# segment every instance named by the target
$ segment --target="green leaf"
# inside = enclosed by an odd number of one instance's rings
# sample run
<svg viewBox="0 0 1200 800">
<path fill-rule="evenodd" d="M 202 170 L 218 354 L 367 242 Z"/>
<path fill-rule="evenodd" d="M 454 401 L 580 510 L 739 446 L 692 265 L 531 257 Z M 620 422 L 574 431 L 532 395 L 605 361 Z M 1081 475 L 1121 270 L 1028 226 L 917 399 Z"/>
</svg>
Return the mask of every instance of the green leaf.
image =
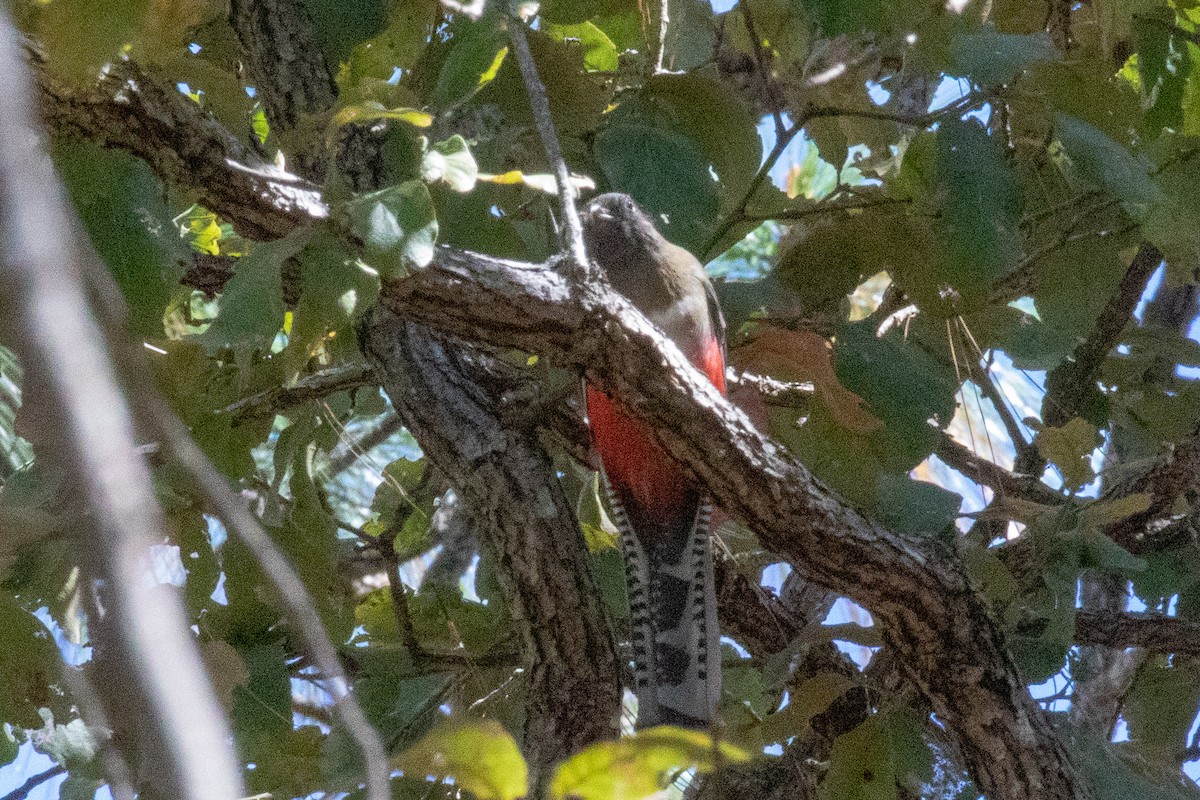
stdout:
<svg viewBox="0 0 1200 800">
<path fill-rule="evenodd" d="M 1122 705 L 1122 716 L 1128 725 L 1130 740 L 1146 759 L 1165 768 L 1177 768 L 1179 755 L 1188 744 L 1188 733 L 1193 721 L 1197 705 L 1200 701 L 1200 675 L 1195 667 L 1182 660 L 1172 662 L 1165 656 L 1157 655 L 1149 658 L 1147 664 L 1140 670 Z"/>
<path fill-rule="evenodd" d="M 58 800 L 93 800 L 99 788 L 105 784 L 105 780 L 83 776 L 69 775 L 58 788 Z"/>
<path fill-rule="evenodd" d="M 1179 771 L 1177 762 L 1170 770 L 1149 770 L 1141 753 L 1133 750 L 1127 745 L 1118 745 L 1077 737 L 1074 755 L 1097 800 L 1187 800 L 1195 800 L 1195 790 L 1186 789 L 1173 776 Z"/>
<path fill-rule="evenodd" d="M 797 222 L 780 244 L 781 256 L 776 271 L 781 281 L 794 290 L 805 307 L 816 309 L 832 307 L 855 289 L 862 281 L 880 271 L 887 271 L 909 291 L 920 284 L 919 279 L 938 256 L 938 241 L 928 219 L 890 210 L 870 210 L 860 213 L 843 212 L 819 215 Z M 894 247 L 892 242 L 905 241 L 906 247 Z"/>
<path fill-rule="evenodd" d="M 870 405 L 870 411 L 885 423 L 887 436 L 897 453 L 919 460 L 931 452 L 938 428 L 948 425 L 954 414 L 957 383 L 946 365 L 939 363 L 907 339 L 897 326 L 881 336 L 876 335 L 876 321 L 867 319 L 840 327 L 835 340 L 834 361 L 838 377 L 846 388 L 863 398 Z"/>
<path fill-rule="evenodd" d="M 1114 241 L 1092 237 L 1069 243 L 1040 265 L 1038 271 L 1039 279 L 1033 293 L 1037 310 L 1043 321 L 1047 359 L 1059 353 L 1056 362 L 1073 351 L 1079 339 L 1088 335 L 1108 300 L 1108 293 L 1095 291 L 1096 286 L 1115 286 L 1128 269 L 1129 257 L 1122 258 L 1119 249 L 1126 245 L 1118 238 Z"/>
<path fill-rule="evenodd" d="M 913 480 L 906 476 L 892 473 L 881 473 L 878 480 L 877 499 L 881 520 L 888 528 L 898 533 L 910 535 L 937 535 L 945 533 L 955 520 L 962 503 L 961 495 L 925 481 Z"/>
<path fill-rule="evenodd" d="M 839 698 L 856 685 L 851 679 L 839 673 L 829 672 L 819 672 L 805 680 L 790 693 L 790 702 L 786 707 L 776 713 L 765 716 L 760 723 L 737 732 L 738 738 L 744 741 L 754 734 L 758 735 L 760 746 L 786 741 L 803 733 L 812 719 L 826 711 Z"/>
<path fill-rule="evenodd" d="M 1200 205 L 1200 159 L 1194 157 L 1195 139 L 1169 136 L 1164 133 L 1156 144 L 1155 162 L 1161 165 L 1156 181 L 1163 191 L 1161 199 L 1149 213 L 1143 225 L 1144 235 L 1162 250 L 1168 266 L 1179 279 L 1190 281 L 1192 276 L 1178 271 L 1180 266 L 1194 264 L 1200 261 L 1200 216 L 1194 212 Z M 1198 104 L 1200 104 L 1200 70 L 1194 70 L 1193 77 L 1198 85 Z"/>
<path fill-rule="evenodd" d="M 1090 503 L 1081 511 L 1079 521 L 1081 527 L 1100 529 L 1134 515 L 1139 514 L 1149 509 L 1152 501 L 1151 495 L 1144 493 L 1136 493 L 1113 499 L 1100 500 Z"/>
<path fill-rule="evenodd" d="M 52 715 L 44 706 L 51 704 L 54 692 L 52 686 L 59 672 L 60 659 L 53 641 L 43 624 L 4 594 L 0 594 L 0 720 L 29 728 L 36 727 L 40 715 Z"/>
<path fill-rule="evenodd" d="M 712 165 L 718 179 L 724 208 L 740 199 L 759 168 L 763 157 L 762 144 L 756 128 L 756 120 L 746 109 L 741 99 L 723 82 L 696 74 L 684 75 L 657 75 L 646 82 L 641 93 L 639 108 L 642 114 L 669 128 L 686 136 L 696 145 Z"/>
<path fill-rule="evenodd" d="M 542 25 L 541 30 L 551 38 L 582 49 L 584 54 L 584 67 L 589 71 L 615 72 L 618 68 L 618 53 L 616 47 L 604 32 L 590 22 L 583 22 L 579 24 L 559 24 L 552 22 Z"/>
<path fill-rule="evenodd" d="M 951 41 L 951 51 L 954 73 L 965 76 L 984 86 L 1009 83 L 1024 70 L 1034 63 L 1056 60 L 1059 54 L 1047 32 L 1043 31 L 1022 35 L 998 32 L 993 25 L 988 24 L 977 32 L 956 34 Z"/>
<path fill-rule="evenodd" d="M 432 199 L 425 183 L 419 180 L 411 180 L 399 185 L 356 197 L 343 206 L 342 213 L 352 234 L 364 243 L 364 254 L 371 265 L 387 280 L 407 276 L 410 267 L 422 268 L 432 260 L 438 235 L 438 225 Z"/>
<path fill-rule="evenodd" d="M 1193 68 L 1189 49 L 1176 33 L 1174 10 L 1164 5 L 1134 16 L 1133 25 L 1137 48 L 1137 60 L 1143 104 L 1146 109 L 1145 122 L 1148 134 L 1153 139 L 1165 127 L 1178 128 L 1183 118 L 1183 102 L 1188 80 Z"/>
<path fill-rule="evenodd" d="M 478 169 L 467 142 L 461 135 L 455 134 L 448 139 L 434 145 L 426 152 L 421 167 L 421 178 L 428 183 L 443 181 L 453 190 L 459 192 L 467 192 L 474 188 L 478 175 Z"/>
<path fill-rule="evenodd" d="M 954 289 L 965 303 L 978 302 L 995 281 L 1016 268 L 1021 249 L 1019 225 L 1023 199 L 1001 139 L 990 135 L 974 120 L 950 120 L 943 123 L 937 134 L 936 174 L 939 190 L 944 193 L 940 221 L 936 228 L 946 246 L 948 258 L 940 268 L 935 261 L 921 278 L 921 297 L 943 296 L 947 287 Z"/>
<path fill-rule="evenodd" d="M 304 0 L 303 5 L 312 21 L 312 29 L 318 36 L 328 63 L 334 65 L 344 62 L 350 55 L 352 50 L 363 41 L 380 33 L 387 21 L 389 3 L 385 0 L 356 0 L 353 9 L 354 13 L 348 13 L 345 4 L 340 0 Z"/>
<path fill-rule="evenodd" d="M 439 110 L 446 110 L 464 102 L 495 79 L 508 52 L 505 24 L 497 13 L 490 13 L 478 20 L 471 20 L 464 15 L 457 15 L 448 46 L 450 50 L 442 64 L 437 82 L 429 99 L 431 104 Z"/>
<path fill-rule="evenodd" d="M 920 723 L 910 713 L 876 713 L 852 731 L 836 738 L 830 754 L 829 770 L 820 789 L 821 800 L 893 800 L 899 796 L 898 787 L 918 787 L 932 777 L 932 761 L 929 751 L 922 738 Z"/>
<path fill-rule="evenodd" d="M 612 122 L 597 135 L 594 149 L 597 161 L 607 180 L 607 188 L 631 194 L 645 210 L 660 223 L 663 234 L 677 244 L 695 252 L 707 241 L 719 208 L 718 188 L 708 172 L 708 160 L 691 139 L 682 134 L 631 118 Z"/>
<path fill-rule="evenodd" d="M 634 736 L 612 742 L 598 743 L 571 757 L 559 767 L 551 783 L 550 796 L 555 800 L 571 797 L 581 800 L 639 800 L 662 789 L 664 775 L 676 770 L 693 766 L 703 773 L 712 770 L 719 759 L 723 763 L 736 763 L 748 760 L 749 756 L 742 750 L 727 743 L 717 742 L 706 733 L 667 726 L 661 726 L 637 732 Z"/>
<path fill-rule="evenodd" d="M 1143 217 L 1151 207 L 1162 199 L 1162 192 L 1150 175 L 1151 166 L 1148 161 L 1133 154 L 1121 144 L 1098 128 L 1076 117 L 1060 112 L 1054 115 L 1054 129 L 1061 147 L 1057 155 L 1060 167 L 1066 175 L 1107 191 L 1120 200 L 1126 211 L 1134 217 Z"/>
<path fill-rule="evenodd" d="M 983 592 L 995 607 L 1003 608 L 1017 596 L 1020 586 L 1010 570 L 992 550 L 967 539 L 961 540 L 960 554 L 964 565 L 975 582 L 982 588 Z"/>
<path fill-rule="evenodd" d="M 271 242 L 256 243 L 247 255 L 237 260 L 234 277 L 226 283 L 220 301 L 218 318 L 198 338 L 211 354 L 225 348 L 248 352 L 269 350 L 283 325 L 285 308 L 283 300 L 281 270 L 284 262 L 296 255 L 304 246 L 308 232 L 302 229 L 283 239 Z"/>
<path fill-rule="evenodd" d="M 402 3 L 388 3 L 383 0 L 369 0 L 370 10 L 365 14 L 361 5 L 355 5 L 355 14 L 347 14 L 344 5 L 338 0 L 315 0 L 323 6 L 330 6 L 321 19 L 314 18 L 314 27 L 326 42 L 327 64 L 341 64 L 337 76 L 340 97 L 359 96 L 362 83 L 370 79 L 386 81 L 391 78 L 396 68 L 411 70 L 426 53 L 435 20 L 439 18 L 439 6 L 436 0 L 412 0 Z M 338 34 L 337 25 L 359 25 L 352 35 Z M 386 25 L 372 38 L 363 41 L 363 37 L 378 29 L 379 18 L 386 13 Z M 341 40 L 333 44 L 331 34 Z M 337 53 L 333 58 L 328 55 L 336 49 Z M 346 46 L 354 47 L 346 54 Z M 311 6 L 313 0 L 305 0 Z"/>
<path fill-rule="evenodd" d="M 804 0 L 803 7 L 817 23 L 826 37 L 831 39 L 840 34 L 858 35 L 864 31 L 887 32 L 903 20 L 912 18 L 911 14 L 915 14 L 915 7 L 905 2 L 887 2 L 883 0 Z"/>
<path fill-rule="evenodd" d="M 456 784 L 481 800 L 517 800 L 528 793 L 528 769 L 513 738 L 495 720 L 482 720 L 459 724 L 444 724 L 428 734 L 417 743 L 392 759 L 393 765 L 412 777 L 435 776 L 442 779 L 453 778 Z"/>
<path fill-rule="evenodd" d="M 20 744 L 12 733 L 11 724 L 0 725 L 0 767 L 6 766 L 14 761 L 19 753 Z"/>
<path fill-rule="evenodd" d="M 1101 531 L 1094 529 L 1079 529 L 1078 534 L 1081 546 L 1080 557 L 1080 566 L 1102 572 L 1133 573 L 1145 570 L 1148 564 L 1142 559 L 1134 556 Z"/>
<path fill-rule="evenodd" d="M 37 19 L 38 39 L 45 45 L 48 67 L 57 78 L 81 83 L 96 76 L 101 67 L 119 57 L 122 47 L 137 38 L 151 4 L 149 0 L 56 0 L 39 8 Z"/>
<path fill-rule="evenodd" d="M 164 337 L 164 310 L 172 297 L 180 293 L 179 279 L 184 273 L 184 264 L 191 261 L 192 253 L 180 237 L 164 199 L 164 188 L 145 163 L 126 154 L 104 149 L 87 141 L 73 140 L 70 146 L 61 145 L 54 150 L 55 162 L 92 243 L 111 272 L 128 304 L 132 329 L 136 335 L 158 340 Z"/>
<path fill-rule="evenodd" d="M 1096 477 L 1091 465 L 1091 454 L 1101 442 L 1098 430 L 1082 418 L 1076 416 L 1061 428 L 1043 427 L 1037 432 L 1034 441 L 1039 453 L 1060 471 L 1066 488 L 1074 491 L 1091 482 Z"/>
</svg>

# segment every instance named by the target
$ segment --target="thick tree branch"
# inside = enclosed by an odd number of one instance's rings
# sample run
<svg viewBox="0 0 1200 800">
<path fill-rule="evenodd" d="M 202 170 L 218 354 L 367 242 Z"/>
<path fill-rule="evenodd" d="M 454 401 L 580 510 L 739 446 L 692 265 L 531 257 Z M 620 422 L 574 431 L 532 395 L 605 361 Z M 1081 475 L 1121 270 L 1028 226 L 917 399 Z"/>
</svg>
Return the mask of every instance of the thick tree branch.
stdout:
<svg viewBox="0 0 1200 800">
<path fill-rule="evenodd" d="M 1075 627 L 1075 641 L 1084 644 L 1091 644 L 1117 648 L 1136 647 L 1159 653 L 1174 653 L 1200 657 L 1200 624 L 1184 619 L 1149 613 L 1117 612 L 1104 613 L 1081 610 L 1076 613 Z"/>
<path fill-rule="evenodd" d="M 1101 312 L 1092 331 L 1076 348 L 1071 357 L 1050 371 L 1046 380 L 1046 391 L 1042 405 L 1042 418 L 1045 426 L 1060 427 L 1082 412 L 1087 401 L 1098 392 L 1095 379 L 1104 360 L 1118 343 L 1122 332 L 1128 324 L 1150 278 L 1162 261 L 1162 252 L 1148 242 L 1143 242 L 1113 295 Z M 1047 463 L 1034 447 L 1020 453 L 1015 469 L 1018 473 L 1040 476 Z"/>
<path fill-rule="evenodd" d="M 302 3 L 297 0 L 231 0 L 229 21 L 237 35 L 244 68 L 263 101 L 265 114 L 272 131 L 286 134 L 296 129 L 307 115 L 328 114 L 337 100 L 337 87 L 327 66 L 321 49 L 312 38 L 312 24 Z M 320 137 L 310 137 L 315 139 L 294 156 L 297 172 L 307 178 L 319 182 L 323 179 L 328 155 Z"/>
<path fill-rule="evenodd" d="M 1105 530 L 1108 535 L 1131 552 L 1144 553 L 1163 548 L 1163 544 L 1173 541 L 1169 535 L 1147 532 L 1147 525 L 1170 515 L 1177 499 L 1200 481 L 1200 426 L 1176 445 L 1168 458 L 1131 482 L 1122 494 L 1147 493 L 1150 497 L 1150 504 L 1146 510 L 1111 525 Z"/>
<path fill-rule="evenodd" d="M 872 611 L 909 678 L 927 694 L 935 711 L 961 738 L 968 765 L 982 789 L 994 798 L 1089 797 L 1064 748 L 1026 693 L 995 618 L 951 557 L 928 544 L 895 536 L 833 496 L 781 447 L 758 433 L 741 412 L 729 405 L 623 298 L 595 287 L 572 285 L 550 268 L 442 249 L 432 266 L 415 277 L 385 285 L 384 303 L 397 314 L 475 340 L 537 351 L 583 369 L 589 381 L 622 398 L 631 412 L 653 424 L 666 451 L 685 465 L 726 510 L 747 522 L 767 548 L 786 556 L 804 578 L 846 594 Z"/>
<path fill-rule="evenodd" d="M 688 368 L 677 351 L 667 355 L 652 328 L 620 298 L 592 287 L 572 285 L 549 268 L 441 250 L 436 263 L 423 274 L 387 288 L 387 302 L 398 314 L 480 341 L 520 347 L 587 368 L 589 380 L 625 398 L 631 410 L 660 428 L 666 450 L 687 465 L 726 509 L 747 521 L 767 547 L 786 556 L 807 578 L 848 595 L 872 610 L 910 678 L 927 694 L 935 711 L 960 738 L 965 759 L 981 788 L 994 798 L 1089 797 L 1064 749 L 1026 693 L 994 618 L 949 557 L 928 545 L 897 538 L 831 496 L 779 446 L 767 440 Z M 288 218 L 277 213 L 277 185 L 267 182 L 265 197 L 214 197 L 213 209 L 230 218 L 252 219 L 266 207 L 274 221 Z M 252 203 L 254 212 L 238 206 Z"/>
<path fill-rule="evenodd" d="M 150 548 L 167 537 L 147 466 L 138 454 L 132 415 L 103 332 L 95 317 L 83 277 L 95 255 L 81 242 L 79 226 L 41 144 L 32 95 L 15 30 L 0 9 L 0 74 L 7 76 L 0 90 L 0 259 L 0 299 L 4 337 L 28 368 L 24 414 L 40 456 L 62 466 L 87 522 L 77 526 L 79 556 L 93 579 L 99 580 L 104 607 L 104 640 L 98 643 L 123 669 L 124 685 L 101 696 L 109 721 L 145 739 L 147 756 L 138 764 L 149 778 L 153 793 L 190 800 L 224 800 L 244 794 L 228 731 L 205 671 L 178 591 L 150 583 L 146 561 Z M 118 707 L 118 694 L 132 700 L 132 706 Z M 119 797 L 131 787 L 113 786 Z"/>
<path fill-rule="evenodd" d="M 572 507 L 561 491 L 553 463 L 539 445 L 533 426 L 522 430 L 506 424 L 497 411 L 514 382 L 496 362 L 482 368 L 475 362 L 489 357 L 434 336 L 380 308 L 363 322 L 363 345 L 408 428 L 481 517 L 483 538 L 499 561 L 508 606 L 519 623 L 529 683 L 524 752 L 539 774 L 544 776 L 551 765 L 594 741 L 614 736 L 620 703 L 620 681 L 613 639 L 598 602 L 600 594 L 590 575 L 585 544 Z"/>
<path fill-rule="evenodd" d="M 126 151 L 145 160 L 165 183 L 191 189 L 201 203 L 231 222 L 240 233 L 251 238 L 267 240 L 282 237 L 298 226 L 326 218 L 329 211 L 317 188 L 268 164 L 172 85 L 160 82 L 129 61 L 117 61 L 96 86 L 89 90 L 71 91 L 51 80 L 37 52 L 26 48 L 35 72 L 41 114 L 56 135 L 79 135 L 106 146 Z"/>
</svg>

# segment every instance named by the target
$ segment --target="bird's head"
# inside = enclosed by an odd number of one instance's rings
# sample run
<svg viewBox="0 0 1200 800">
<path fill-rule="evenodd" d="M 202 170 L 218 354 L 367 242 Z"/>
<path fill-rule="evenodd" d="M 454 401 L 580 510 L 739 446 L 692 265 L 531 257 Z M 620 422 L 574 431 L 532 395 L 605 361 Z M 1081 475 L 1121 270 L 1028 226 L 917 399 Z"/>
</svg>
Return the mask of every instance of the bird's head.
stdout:
<svg viewBox="0 0 1200 800">
<path fill-rule="evenodd" d="M 586 245 L 590 256 L 607 268 L 612 260 L 611 256 L 633 254 L 655 248 L 662 238 L 655 227 L 653 220 L 629 195 L 621 193 L 606 193 L 594 198 L 585 206 L 582 217 Z"/>
</svg>

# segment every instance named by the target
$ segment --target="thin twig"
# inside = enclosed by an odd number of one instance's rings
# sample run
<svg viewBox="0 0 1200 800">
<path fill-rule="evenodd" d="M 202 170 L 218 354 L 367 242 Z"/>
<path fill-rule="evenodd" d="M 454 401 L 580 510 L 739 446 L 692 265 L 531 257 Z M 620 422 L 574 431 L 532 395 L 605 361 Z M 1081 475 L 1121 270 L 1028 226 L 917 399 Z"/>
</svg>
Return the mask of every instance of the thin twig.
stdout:
<svg viewBox="0 0 1200 800">
<path fill-rule="evenodd" d="M 378 384 L 373 370 L 367 364 L 352 364 L 333 368 L 305 376 L 289 386 L 272 388 L 240 399 L 217 411 L 218 414 L 234 416 L 236 422 L 275 414 L 293 406 L 332 395 L 338 392 Z"/>
<path fill-rule="evenodd" d="M 541 139 L 548 163 L 556 178 L 563 220 L 565 228 L 562 246 L 581 276 L 587 276 L 589 269 L 583 238 L 581 221 L 574 201 L 575 194 L 554 124 L 545 88 L 541 80 L 526 36 L 524 22 L 514 16 L 508 23 L 508 30 L 516 58 L 529 98 L 535 125 Z"/>
<path fill-rule="evenodd" d="M 777 135 L 775 144 L 747 188 L 737 207 L 726 215 L 702 250 L 703 260 L 707 261 L 715 255 L 713 251 L 716 246 L 734 226 L 744 221 L 745 211 L 783 153 L 803 128 L 808 119 L 803 118 L 781 135 Z"/>
<path fill-rule="evenodd" d="M 834 202 L 822 201 L 805 207 L 788 209 L 773 214 L 765 215 L 742 214 L 741 222 L 791 221 L 828 213 L 834 213 L 842 211 L 857 211 L 884 206 L 907 205 L 911 203 L 911 198 L 903 198 L 882 197 L 858 202 Z"/>
<path fill-rule="evenodd" d="M 188 430 L 160 396 L 147 390 L 146 397 L 156 427 L 176 460 L 193 479 L 208 502 L 233 533 L 251 552 L 264 573 L 280 594 L 286 614 L 315 665 L 328 679 L 327 689 L 334 700 L 334 712 L 348 733 L 361 750 L 366 770 L 368 797 L 382 799 L 390 796 L 390 770 L 383 742 L 356 699 L 349 691 L 350 683 L 309 592 L 289 560 L 239 495 L 235 493 L 193 440 Z"/>
<path fill-rule="evenodd" d="M 23 784 L 7 794 L 3 796 L 0 800 L 24 800 L 33 789 L 59 775 L 66 773 L 66 768 L 60 764 L 58 764 L 27 779 Z"/>
<path fill-rule="evenodd" d="M 330 453 L 324 472 L 331 477 L 338 476 L 361 458 L 366 458 L 373 449 L 389 439 L 403 428 L 403 421 L 392 412 L 385 418 L 374 425 L 365 433 L 358 438 L 351 440 L 348 435 L 343 435 L 343 446 Z"/>
<path fill-rule="evenodd" d="M 666 52 L 666 45 L 669 22 L 669 0 L 658 0 L 659 17 L 655 37 L 656 41 L 652 45 L 653 49 L 652 53 L 653 75 L 663 71 Z"/>
<path fill-rule="evenodd" d="M 135 767 L 149 779 L 148 792 L 188 800 L 225 800 L 243 794 L 240 772 L 229 741 L 231 733 L 206 674 L 180 593 L 149 581 L 145 564 L 150 548 L 166 536 L 166 526 L 147 465 L 137 452 L 134 417 L 108 340 L 94 309 L 105 301 L 89 291 L 84 275 L 100 269 L 98 257 L 78 235 L 82 228 L 51 165 L 17 33 L 4 8 L 0 6 L 0 74 L 7 76 L 0 90 L 0 280 L 3 337 L 28 369 L 23 417 L 35 435 L 38 458 L 63 469 L 79 512 L 86 512 L 87 524 L 77 525 L 78 553 L 91 581 L 102 581 L 106 618 L 101 624 L 107 654 L 126 679 L 121 691 L 97 693 L 113 724 L 140 738 L 140 760 L 128 741 L 117 743 L 125 767 Z M 129 786 L 113 785 L 116 797 L 133 797 Z"/>
<path fill-rule="evenodd" d="M 947 116 L 960 115 L 990 99 L 990 95 L 973 94 L 968 95 L 941 109 L 917 116 L 900 115 L 888 112 L 830 107 L 807 107 L 799 114 L 793 126 L 776 135 L 776 142 L 747 188 L 737 206 L 726 214 L 702 250 L 705 261 L 715 256 L 714 249 L 734 226 L 742 223 L 787 218 L 769 215 L 747 216 L 745 212 L 783 153 L 795 138 L 808 123 L 817 118 L 844 116 L 889 121 L 905 125 L 924 128 Z"/>
<path fill-rule="evenodd" d="M 768 70 L 768 58 L 754 23 L 748 0 L 740 0 L 737 5 L 741 11 L 746 28 L 753 45 L 760 78 L 763 85 L 763 96 L 767 97 L 770 77 Z M 777 140 L 785 134 L 786 128 L 780 109 L 777 105 L 771 109 L 774 123 Z"/>
</svg>

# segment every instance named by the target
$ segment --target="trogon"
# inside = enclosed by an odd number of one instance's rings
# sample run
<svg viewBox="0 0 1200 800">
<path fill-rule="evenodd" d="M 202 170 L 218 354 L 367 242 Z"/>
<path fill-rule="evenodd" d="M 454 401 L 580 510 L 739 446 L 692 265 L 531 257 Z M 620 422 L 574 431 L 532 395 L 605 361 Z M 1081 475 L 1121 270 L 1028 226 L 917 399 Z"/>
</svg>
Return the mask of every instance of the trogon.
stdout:
<svg viewBox="0 0 1200 800">
<path fill-rule="evenodd" d="M 715 722 L 720 692 L 720 651 L 710 534 L 711 503 L 657 443 L 651 427 L 627 414 L 620 400 L 589 384 L 586 389 L 587 412 L 595 448 L 602 463 L 611 507 L 623 550 L 630 609 L 638 728 L 665 723 L 708 730 Z M 659 232 L 650 216 L 625 194 L 610 193 L 593 199 L 582 214 L 586 249 L 590 258 L 604 270 L 612 286 L 632 302 L 724 394 L 725 390 L 725 326 L 712 285 L 699 261 L 689 252 L 669 242 Z"/>
</svg>

